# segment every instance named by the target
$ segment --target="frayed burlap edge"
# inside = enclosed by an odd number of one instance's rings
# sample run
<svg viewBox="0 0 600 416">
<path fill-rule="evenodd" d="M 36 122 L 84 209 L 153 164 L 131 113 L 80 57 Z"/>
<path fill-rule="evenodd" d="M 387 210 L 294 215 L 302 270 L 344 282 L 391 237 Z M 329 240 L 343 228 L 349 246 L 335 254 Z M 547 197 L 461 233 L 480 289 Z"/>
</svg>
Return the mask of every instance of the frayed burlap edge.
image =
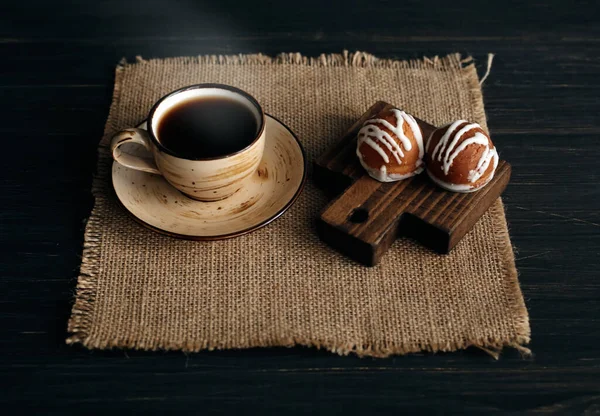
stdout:
<svg viewBox="0 0 600 416">
<path fill-rule="evenodd" d="M 503 282 L 506 288 L 505 293 L 513 295 L 508 300 L 516 320 L 515 325 L 515 332 L 514 338 L 504 342 L 493 340 L 489 343 L 477 343 L 471 344 L 483 350 L 496 359 L 498 359 L 503 347 L 511 347 L 517 349 L 525 358 L 532 355 L 531 350 L 523 346 L 530 342 L 530 328 L 528 314 L 518 279 L 518 274 L 515 264 L 513 249 L 510 240 L 503 204 L 501 199 L 489 209 L 501 211 L 495 216 L 497 220 L 494 224 L 494 233 L 496 238 L 497 246 L 501 252 L 503 258 L 504 276 Z M 481 121 L 485 129 L 489 131 L 483 103 L 481 84 L 490 73 L 491 65 L 494 55 L 488 53 L 487 70 L 480 82 L 476 71 L 471 70 L 475 65 L 472 57 L 462 60 L 467 83 L 471 97 L 471 104 L 477 119 Z"/>
<path fill-rule="evenodd" d="M 172 62 L 180 64 L 206 64 L 229 65 L 299 65 L 324 67 L 404 68 L 425 69 L 453 69 L 460 68 L 462 64 L 472 59 L 461 61 L 461 57 L 458 53 L 441 57 L 435 56 L 431 58 L 427 57 L 420 59 L 406 60 L 382 59 L 368 53 L 358 51 L 351 53 L 345 50 L 340 54 L 322 54 L 317 57 L 308 57 L 298 53 L 282 53 L 274 57 L 261 54 L 213 55 L 204 55 L 189 57 L 180 57 L 156 59 L 147 59 L 137 56 L 135 63 L 128 63 L 124 58 L 120 63 L 118 69 L 133 65 L 159 65 Z"/>
<path fill-rule="evenodd" d="M 67 330 L 72 335 L 66 339 L 66 344 L 80 343 L 90 348 L 107 348 L 110 347 L 95 346 L 99 344 L 89 333 L 93 318 L 97 281 L 100 264 L 101 247 L 102 239 L 101 226 L 98 219 L 99 213 L 105 209 L 106 204 L 108 175 L 110 171 L 111 157 L 105 144 L 111 134 L 116 131 L 116 126 L 112 125 L 114 113 L 120 102 L 123 73 L 123 65 L 118 65 L 115 71 L 115 80 L 113 92 L 113 97 L 103 136 L 98 147 L 98 157 L 97 168 L 92 183 L 92 194 L 94 198 L 94 206 L 85 226 L 82 260 L 76 291 L 75 303 L 72 308 Z"/>
<path fill-rule="evenodd" d="M 98 214 L 105 208 L 107 181 L 111 160 L 106 148 L 108 135 L 117 130 L 115 126 L 111 125 L 114 113 L 120 102 L 123 72 L 133 65 L 158 65 L 171 62 L 195 64 L 238 65 L 301 65 L 323 67 L 364 67 L 426 69 L 437 70 L 463 70 L 471 95 L 471 104 L 480 121 L 485 119 L 481 90 L 472 56 L 461 60 L 461 55 L 457 53 L 445 56 L 412 60 L 381 59 L 367 53 L 344 51 L 340 54 L 323 54 L 317 57 L 307 57 L 297 53 L 285 53 L 272 57 L 260 54 L 244 55 L 210 55 L 147 60 L 138 56 L 135 63 L 129 63 L 124 59 L 116 66 L 113 98 L 103 137 L 98 148 L 98 164 L 92 187 L 95 204 L 85 229 L 81 268 L 76 289 L 76 297 L 68 327 L 69 336 L 66 340 L 67 344 L 81 344 L 90 349 L 125 348 L 147 350 L 179 350 L 187 352 L 197 352 L 203 350 L 262 347 L 290 347 L 298 345 L 323 349 L 342 355 L 353 353 L 359 356 L 384 357 L 425 351 L 432 352 L 450 352 L 474 346 L 481 349 L 497 359 L 503 348 L 511 347 L 520 351 L 523 356 L 531 355 L 531 351 L 523 346 L 531 341 L 528 315 L 521 292 L 501 200 L 489 209 L 501 211 L 495 215 L 502 220 L 495 224 L 495 239 L 504 259 L 506 292 L 514 295 L 508 300 L 516 318 L 515 335 L 509 340 L 500 340 L 491 338 L 447 343 L 443 345 L 413 344 L 386 342 L 367 345 L 341 345 L 334 340 L 307 338 L 281 338 L 276 341 L 250 340 L 244 344 L 229 345 L 225 343 L 206 340 L 199 342 L 155 342 L 149 345 L 126 339 L 100 340 L 91 333 L 102 242 L 101 227 L 98 221 Z"/>
</svg>

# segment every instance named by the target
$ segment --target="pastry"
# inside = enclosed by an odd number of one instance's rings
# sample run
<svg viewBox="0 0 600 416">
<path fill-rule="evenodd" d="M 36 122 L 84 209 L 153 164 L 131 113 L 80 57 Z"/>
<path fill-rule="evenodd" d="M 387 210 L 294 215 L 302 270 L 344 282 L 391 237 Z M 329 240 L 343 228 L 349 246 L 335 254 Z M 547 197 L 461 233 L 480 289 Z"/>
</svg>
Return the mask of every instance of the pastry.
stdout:
<svg viewBox="0 0 600 416">
<path fill-rule="evenodd" d="M 447 190 L 457 192 L 472 192 L 480 189 L 492 179 L 498 163 L 498 154 L 488 134 L 476 123 L 470 123 L 464 120 L 458 120 L 434 131 L 427 140 L 425 161 L 427 173 L 436 184 Z"/>
<path fill-rule="evenodd" d="M 361 164 L 371 177 L 382 182 L 390 182 L 409 178 L 423 171 L 424 144 L 421 130 L 415 119 L 410 115 L 398 109 L 394 108 L 382 112 L 373 118 L 367 120 L 358 133 L 357 140 L 357 155 Z"/>
</svg>

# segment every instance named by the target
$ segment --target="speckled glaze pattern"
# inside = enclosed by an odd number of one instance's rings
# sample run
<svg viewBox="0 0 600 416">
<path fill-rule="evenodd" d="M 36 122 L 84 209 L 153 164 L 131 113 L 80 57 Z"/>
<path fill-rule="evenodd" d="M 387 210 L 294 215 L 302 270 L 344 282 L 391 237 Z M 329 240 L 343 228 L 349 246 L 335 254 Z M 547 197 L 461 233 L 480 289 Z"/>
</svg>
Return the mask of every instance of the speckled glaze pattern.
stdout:
<svg viewBox="0 0 600 416">
<path fill-rule="evenodd" d="M 255 171 L 251 167 L 255 158 L 251 157 L 243 171 L 253 171 L 245 180 L 241 189 L 228 198 L 216 201 L 205 202 L 192 199 L 177 190 L 182 188 L 188 190 L 187 183 L 180 182 L 180 178 L 172 176 L 168 183 L 165 177 L 138 170 L 130 169 L 115 161 L 112 168 L 112 181 L 117 196 L 122 205 L 140 222 L 156 231 L 182 238 L 205 240 L 228 238 L 244 234 L 266 225 L 287 210 L 301 192 L 306 176 L 306 161 L 301 145 L 290 130 L 276 119 L 266 115 L 266 135 L 261 141 L 264 147 L 263 157 L 258 162 Z M 169 159 L 166 157 L 157 159 L 161 169 L 169 169 Z M 130 150 L 141 155 L 145 151 L 138 146 Z M 177 189 L 169 184 L 175 182 Z M 244 173 L 238 173 L 236 177 L 241 177 Z"/>
<path fill-rule="evenodd" d="M 243 151 L 230 156 L 213 160 L 193 160 L 181 159 L 166 153 L 153 146 L 154 159 L 159 171 L 171 185 L 192 198 L 204 201 L 212 201 L 219 200 L 229 197 L 243 187 L 246 179 L 256 172 L 263 155 L 266 132 L 264 129 L 262 135 L 248 148 Z"/>
<path fill-rule="evenodd" d="M 265 117 L 261 107 L 253 97 L 238 88 L 221 84 L 197 84 L 181 88 L 162 97 L 151 109 L 144 129 L 135 128 L 123 130 L 114 136 L 111 142 L 111 150 L 114 160 L 126 167 L 164 176 L 170 184 L 191 198 L 204 201 L 214 201 L 227 198 L 242 188 L 246 179 L 256 172 L 263 155 L 265 138 Z M 250 145 L 234 153 L 220 157 L 204 159 L 197 159 L 174 153 L 162 144 L 156 134 L 157 125 L 169 108 L 191 99 L 200 99 L 207 96 L 227 98 L 242 103 L 256 118 L 258 129 L 253 141 Z M 121 147 L 131 143 L 141 145 L 152 155 L 135 155 L 130 152 L 124 152 Z"/>
<path fill-rule="evenodd" d="M 238 153 L 221 158 L 209 160 L 192 160 L 180 158 L 169 154 L 158 148 L 150 139 L 145 129 L 146 122 L 143 129 L 138 128 L 124 130 L 113 138 L 111 145 L 114 160 L 126 167 L 163 176 L 171 185 L 192 198 L 205 201 L 212 201 L 227 198 L 244 186 L 245 180 L 256 171 L 262 158 L 265 143 L 266 129 L 262 129 L 262 134 L 249 147 Z M 120 147 L 131 142 L 141 145 L 153 154 L 153 160 L 145 159 L 143 154 L 134 154 L 122 151 Z"/>
</svg>

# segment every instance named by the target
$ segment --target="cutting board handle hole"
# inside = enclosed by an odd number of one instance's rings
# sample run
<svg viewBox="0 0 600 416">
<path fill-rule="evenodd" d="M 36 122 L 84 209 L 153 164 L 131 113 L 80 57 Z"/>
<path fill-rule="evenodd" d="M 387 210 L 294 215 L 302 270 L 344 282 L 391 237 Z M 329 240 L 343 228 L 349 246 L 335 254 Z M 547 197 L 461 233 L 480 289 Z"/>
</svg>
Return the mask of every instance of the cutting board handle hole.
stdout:
<svg viewBox="0 0 600 416">
<path fill-rule="evenodd" d="M 349 217 L 349 221 L 353 223 L 361 223 L 365 222 L 368 218 L 369 215 L 367 210 L 363 208 L 357 208 L 352 211 L 352 212 Z"/>
</svg>

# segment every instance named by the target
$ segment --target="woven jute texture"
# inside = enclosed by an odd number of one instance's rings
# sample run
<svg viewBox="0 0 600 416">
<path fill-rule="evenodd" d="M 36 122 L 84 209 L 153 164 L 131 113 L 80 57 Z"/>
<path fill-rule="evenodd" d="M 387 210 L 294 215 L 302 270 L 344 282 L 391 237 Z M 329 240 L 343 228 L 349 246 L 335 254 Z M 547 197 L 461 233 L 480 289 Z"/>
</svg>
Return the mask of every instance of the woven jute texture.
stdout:
<svg viewBox="0 0 600 416">
<path fill-rule="evenodd" d="M 279 118 L 297 134 L 311 161 L 320 154 L 377 100 L 388 101 L 437 126 L 461 118 L 486 124 L 481 91 L 474 63 L 457 55 L 413 61 L 382 60 L 361 52 L 307 58 L 295 53 L 271 58 L 261 55 L 187 57 L 122 63 L 117 67 L 113 102 L 100 146 L 97 173 L 93 186 L 95 205 L 86 227 L 82 264 L 69 329 L 68 343 L 80 343 L 89 348 L 179 349 L 190 350 L 302 345 L 323 348 L 337 353 L 379 357 L 421 351 L 450 351 L 476 345 L 494 355 L 507 345 L 524 351 L 530 335 L 528 316 L 518 281 L 502 203 L 498 200 L 449 256 L 438 255 L 406 239 L 397 240 L 378 267 L 364 268 L 322 244 L 314 231 L 314 220 L 328 201 L 310 181 L 293 207 L 275 222 L 251 234 L 228 240 L 212 242 L 185 241 L 157 234 L 136 223 L 116 201 L 110 179 L 111 158 L 106 149 L 111 136 L 120 129 L 135 125 L 145 118 L 152 104 L 164 94 L 186 85 L 211 81 L 240 87 L 258 99 L 265 111 Z"/>
</svg>

